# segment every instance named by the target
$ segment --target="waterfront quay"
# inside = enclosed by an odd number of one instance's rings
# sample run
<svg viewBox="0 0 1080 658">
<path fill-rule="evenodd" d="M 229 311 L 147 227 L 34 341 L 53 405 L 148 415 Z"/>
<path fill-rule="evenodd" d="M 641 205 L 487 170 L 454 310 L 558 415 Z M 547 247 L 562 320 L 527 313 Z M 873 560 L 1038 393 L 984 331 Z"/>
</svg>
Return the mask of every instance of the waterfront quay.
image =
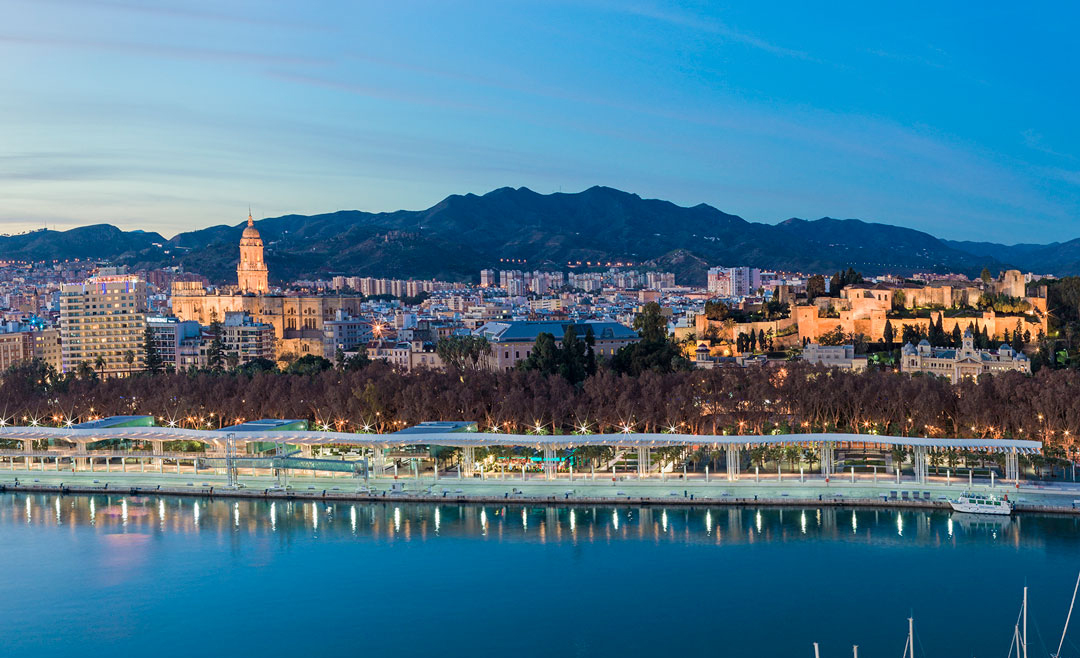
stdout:
<svg viewBox="0 0 1080 658">
<path fill-rule="evenodd" d="M 701 478 L 599 478 L 583 477 L 546 479 L 538 476 L 522 478 L 477 477 L 374 477 L 367 479 L 326 474 L 293 476 L 283 488 L 274 477 L 259 474 L 243 477 L 237 485 L 230 485 L 225 474 L 213 471 L 181 474 L 131 471 L 104 473 L 0 470 L 0 491 L 82 494 L 116 493 L 238 498 L 315 499 L 342 501 L 464 502 L 487 503 L 557 503 L 561 505 L 702 506 L 745 505 L 800 506 L 809 504 L 828 506 L 948 508 L 948 501 L 968 490 L 1007 497 L 1016 503 L 1017 511 L 1056 511 L 1080 514 L 1080 485 L 1023 483 L 1019 485 L 978 480 L 933 478 L 919 485 L 904 477 L 899 484 L 862 478 L 829 481 L 814 479 L 787 481 L 773 477 L 726 482 Z"/>
<path fill-rule="evenodd" d="M 1074 510 L 1080 487 L 1024 480 L 1021 458 L 1040 453 L 1040 442 L 999 439 L 935 439 L 859 434 L 700 435 L 623 433 L 613 434 L 540 435 L 476 432 L 469 422 L 430 422 L 387 435 L 295 430 L 288 420 L 263 420 L 233 431 L 132 426 L 130 417 L 83 428 L 0 427 L 0 440 L 22 443 L 23 449 L 0 450 L 0 486 L 9 489 L 87 493 L 121 491 L 183 495 L 349 499 L 471 500 L 478 501 L 534 500 L 590 503 L 598 501 L 639 505 L 732 505 L 751 503 L 942 507 L 965 490 L 1009 496 L 1019 508 Z M 816 460 L 765 470 L 753 464 L 754 450 L 763 446 L 798 450 Z M 982 460 L 965 468 L 941 468 L 933 455 L 947 451 L 976 451 Z M 692 464 L 686 456 L 705 445 L 717 457 L 704 465 Z M 583 458 L 584 448 L 604 447 L 605 459 Z M 529 458 L 515 457 L 514 448 L 528 448 Z M 179 442 L 188 447 L 186 452 L 165 451 Z"/>
<path fill-rule="evenodd" d="M 0 439 L 23 448 L 0 450 L 0 488 L 78 493 L 117 490 L 170 494 L 264 497 L 316 497 L 357 500 L 395 498 L 419 501 L 456 500 L 492 501 L 527 500 L 681 505 L 760 504 L 901 505 L 941 507 L 967 489 L 1010 497 L 1019 508 L 1072 510 L 1080 489 L 1070 484 L 1024 480 L 1021 460 L 1041 452 L 1040 442 L 1008 439 L 959 439 L 846 434 L 728 435 L 642 434 L 520 435 L 479 432 L 468 422 L 430 422 L 388 434 L 364 434 L 296 429 L 296 421 L 266 419 L 227 430 L 197 430 L 147 425 L 125 416 L 80 427 L 0 427 Z M 754 458 L 762 448 L 796 454 L 785 471 L 779 459 L 767 470 Z M 941 466 L 940 455 L 960 451 L 976 455 L 966 466 Z M 690 458 L 705 447 L 712 457 L 704 464 Z"/>
</svg>

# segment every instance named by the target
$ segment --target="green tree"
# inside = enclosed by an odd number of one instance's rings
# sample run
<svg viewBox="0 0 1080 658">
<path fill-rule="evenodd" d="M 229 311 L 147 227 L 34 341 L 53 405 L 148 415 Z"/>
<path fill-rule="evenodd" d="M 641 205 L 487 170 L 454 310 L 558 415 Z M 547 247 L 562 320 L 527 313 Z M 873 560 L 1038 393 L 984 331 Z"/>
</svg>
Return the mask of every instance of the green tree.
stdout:
<svg viewBox="0 0 1080 658">
<path fill-rule="evenodd" d="M 683 355 L 679 345 L 668 339 L 667 322 L 658 303 L 649 302 L 635 319 L 634 327 L 641 337 L 640 341 L 620 348 L 611 360 L 611 367 L 615 372 L 636 375 L 647 370 L 664 373 L 689 369 L 693 366 Z"/>
<path fill-rule="evenodd" d="M 886 345 L 889 349 L 892 349 L 893 343 L 895 336 L 895 332 L 891 322 L 887 320 L 883 330 L 883 340 Z"/>
<path fill-rule="evenodd" d="M 902 327 L 901 338 L 901 342 L 905 344 L 911 343 L 917 345 L 922 339 L 926 338 L 926 334 L 920 325 L 904 324 Z"/>
<path fill-rule="evenodd" d="M 902 468 L 907 456 L 907 451 L 903 446 L 895 445 L 890 451 L 894 467 L 897 471 L 902 470 Z"/>
<path fill-rule="evenodd" d="M 586 344 L 578 339 L 574 324 L 568 324 L 564 333 L 560 354 L 560 359 L 559 373 L 570 382 L 576 384 L 583 381 L 587 375 L 586 368 Z"/>
<path fill-rule="evenodd" d="M 127 367 L 128 375 L 132 371 L 135 360 L 135 354 L 133 350 L 129 349 L 124 351 L 123 356 L 124 361 Z"/>
<path fill-rule="evenodd" d="M 492 353 L 492 348 L 487 338 L 482 336 L 465 335 L 463 336 L 451 336 L 440 339 L 435 346 L 436 353 L 446 367 L 459 371 L 475 371 L 486 368 L 488 364 L 488 360 Z"/>
<path fill-rule="evenodd" d="M 832 330 L 818 336 L 817 341 L 819 345 L 826 346 L 838 346 L 846 344 L 848 342 L 848 338 L 839 325 Z"/>
<path fill-rule="evenodd" d="M 642 312 L 635 317 L 633 327 L 640 335 L 644 342 L 657 343 L 666 340 L 668 335 L 667 328 L 667 321 L 659 304 L 655 302 L 649 302 L 642 308 Z"/>
<path fill-rule="evenodd" d="M 586 376 L 591 376 L 597 373 L 597 362 L 594 348 L 595 344 L 595 335 L 592 326 L 588 325 L 586 330 L 585 339 L 586 348 L 585 359 L 585 368 Z"/>
<path fill-rule="evenodd" d="M 276 373 L 278 370 L 277 364 L 272 360 L 264 358 L 255 358 L 241 365 L 237 368 L 237 372 L 242 374 L 251 375 L 260 372 Z"/>
<path fill-rule="evenodd" d="M 365 351 L 346 356 L 343 355 L 339 368 L 345 372 L 349 372 L 361 370 L 366 367 L 371 363 L 371 359 L 367 355 Z"/>
<path fill-rule="evenodd" d="M 94 363 L 95 367 L 99 373 L 99 375 L 103 375 L 106 365 L 106 361 L 103 356 L 99 354 L 95 359 Z"/>
<path fill-rule="evenodd" d="M 946 344 L 947 340 L 946 334 L 943 328 L 943 313 L 939 313 L 935 322 L 930 323 L 928 339 L 931 345 L 937 347 L 943 346 Z"/>
<path fill-rule="evenodd" d="M 864 279 L 860 273 L 850 267 L 845 271 L 840 271 L 834 274 L 830 282 L 830 296 L 835 297 L 839 297 L 842 289 L 847 286 L 862 283 Z"/>
<path fill-rule="evenodd" d="M 210 369 L 216 372 L 220 372 L 224 369 L 225 361 L 225 356 L 223 336 L 223 327 L 221 322 L 217 321 L 215 315 L 210 326 L 210 333 L 211 341 L 207 353 L 207 359 Z"/>
<path fill-rule="evenodd" d="M 157 374 L 163 370 L 163 360 L 154 344 L 152 328 L 148 325 L 144 328 L 143 346 L 145 369 L 152 374 Z"/>
<path fill-rule="evenodd" d="M 826 294 L 825 285 L 825 279 L 823 275 L 817 274 L 808 278 L 806 286 L 806 291 L 808 299 L 811 302 L 818 297 L 824 296 Z"/>
<path fill-rule="evenodd" d="M 318 355 L 309 354 L 303 356 L 289 364 L 286 368 L 284 372 L 288 374 L 307 375 L 313 375 L 333 368 L 333 364 L 330 360 Z"/>
<path fill-rule="evenodd" d="M 75 370 L 76 375 L 79 379 L 86 380 L 93 379 L 96 375 L 94 370 L 89 361 L 84 360 L 79 362 Z"/>
<path fill-rule="evenodd" d="M 704 306 L 704 313 L 707 318 L 712 321 L 721 321 L 728 317 L 730 313 L 730 307 L 724 302 L 720 300 L 707 300 Z"/>
<path fill-rule="evenodd" d="M 561 357 L 553 334 L 546 332 L 540 332 L 537 337 L 532 349 L 526 359 L 519 363 L 519 370 L 534 370 L 546 375 L 553 375 L 559 372 Z"/>
<path fill-rule="evenodd" d="M 989 285 L 993 281 L 993 277 L 991 273 L 988 268 L 984 267 L 981 272 L 980 277 L 983 283 Z"/>
</svg>

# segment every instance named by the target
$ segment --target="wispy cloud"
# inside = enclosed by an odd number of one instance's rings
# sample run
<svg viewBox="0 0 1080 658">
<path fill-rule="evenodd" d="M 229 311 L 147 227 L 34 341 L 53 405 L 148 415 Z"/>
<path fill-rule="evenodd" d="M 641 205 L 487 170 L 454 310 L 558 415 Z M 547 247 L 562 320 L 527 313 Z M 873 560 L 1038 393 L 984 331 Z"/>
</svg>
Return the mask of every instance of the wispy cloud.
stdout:
<svg viewBox="0 0 1080 658">
<path fill-rule="evenodd" d="M 1048 155 L 1073 161 L 1077 159 L 1074 155 L 1060 152 L 1051 147 L 1047 142 L 1043 135 L 1032 129 L 1026 129 L 1020 133 L 1024 145 L 1031 149 Z"/>
<path fill-rule="evenodd" d="M 388 100 L 438 108 L 477 111 L 483 109 L 481 105 L 455 102 L 445 97 L 407 91 L 386 86 L 379 86 L 313 75 L 277 70 L 270 70 L 265 73 L 270 77 L 287 82 L 325 88 L 383 100 Z"/>
<path fill-rule="evenodd" d="M 692 30 L 716 35 L 726 40 L 742 44 L 774 55 L 810 61 L 819 61 L 808 53 L 798 50 L 778 45 L 760 37 L 743 31 L 717 20 L 705 18 L 686 12 L 674 11 L 647 5 L 615 4 L 607 7 L 608 9 L 649 19 Z"/>
<path fill-rule="evenodd" d="M 299 20 L 284 21 L 267 18 L 264 12 L 252 12 L 241 14 L 195 9 L 189 6 L 183 7 L 160 4 L 125 2 L 114 0 L 33 0 L 34 5 L 47 3 L 82 8 L 94 8 L 139 14 L 204 21 L 230 23 L 245 25 L 293 29 L 302 29 L 325 32 L 334 31 L 333 27 Z"/>
<path fill-rule="evenodd" d="M 914 64 L 937 69 L 947 69 L 946 65 L 942 63 L 923 56 L 906 53 L 899 53 L 878 49 L 865 49 L 864 52 L 877 57 L 907 64 Z"/>
<path fill-rule="evenodd" d="M 325 58 L 289 55 L 281 55 L 249 51 L 229 50 L 189 46 L 176 46 L 159 43 L 146 43 L 98 40 L 69 36 L 51 36 L 5 33 L 0 32 L 0 43 L 18 46 L 53 49 L 60 48 L 126 53 L 165 58 L 190 60 L 233 61 L 262 64 L 285 64 L 302 65 L 325 64 L 331 61 Z"/>
</svg>

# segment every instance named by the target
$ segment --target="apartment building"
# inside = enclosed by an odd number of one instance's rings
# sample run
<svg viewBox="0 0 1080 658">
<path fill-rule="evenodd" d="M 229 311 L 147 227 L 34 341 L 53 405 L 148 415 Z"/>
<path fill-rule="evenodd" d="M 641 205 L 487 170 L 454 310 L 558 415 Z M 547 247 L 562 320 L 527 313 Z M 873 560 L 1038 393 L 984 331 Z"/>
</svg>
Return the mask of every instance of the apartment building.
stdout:
<svg viewBox="0 0 1080 658">
<path fill-rule="evenodd" d="M 74 370 L 81 363 L 87 363 L 103 376 L 121 376 L 143 367 L 145 321 L 147 309 L 147 287 L 145 282 L 136 276 L 126 275 L 102 275 L 89 278 L 82 283 L 62 285 L 60 297 L 60 319 L 62 368 L 65 372 Z"/>
</svg>

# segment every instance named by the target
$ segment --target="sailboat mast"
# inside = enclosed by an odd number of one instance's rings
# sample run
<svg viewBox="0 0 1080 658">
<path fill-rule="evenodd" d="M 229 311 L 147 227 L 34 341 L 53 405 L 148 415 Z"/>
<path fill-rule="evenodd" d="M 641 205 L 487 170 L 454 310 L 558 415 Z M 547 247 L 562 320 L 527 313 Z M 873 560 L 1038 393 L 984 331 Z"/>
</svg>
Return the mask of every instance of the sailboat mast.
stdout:
<svg viewBox="0 0 1080 658">
<path fill-rule="evenodd" d="M 813 643 L 814 650 L 814 654 L 815 658 L 820 658 L 819 650 L 819 646 L 817 642 Z"/>
<path fill-rule="evenodd" d="M 1022 647 L 1023 651 L 1022 658 L 1027 658 L 1027 648 L 1028 644 L 1027 639 L 1027 615 L 1028 617 L 1027 602 L 1028 588 L 1026 585 L 1023 590 L 1023 624 Z"/>
<path fill-rule="evenodd" d="M 914 658 L 913 629 L 913 617 L 909 617 L 908 621 L 909 623 L 909 631 L 904 654 L 905 658 Z"/>
<path fill-rule="evenodd" d="M 1072 611 L 1073 611 L 1078 590 L 1080 590 L 1080 574 L 1078 574 L 1077 584 L 1074 587 L 1074 592 L 1061 637 L 1057 651 L 1053 654 L 1053 658 L 1059 658 L 1063 644 L 1071 618 Z"/>
</svg>

